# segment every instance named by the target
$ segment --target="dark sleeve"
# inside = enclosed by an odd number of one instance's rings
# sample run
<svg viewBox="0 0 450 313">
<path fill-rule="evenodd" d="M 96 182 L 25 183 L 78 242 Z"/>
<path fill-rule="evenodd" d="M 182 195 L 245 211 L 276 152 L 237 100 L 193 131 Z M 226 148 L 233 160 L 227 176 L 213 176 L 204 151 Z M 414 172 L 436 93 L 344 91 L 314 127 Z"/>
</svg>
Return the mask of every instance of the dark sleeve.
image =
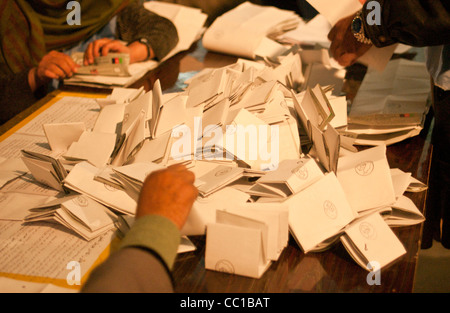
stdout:
<svg viewBox="0 0 450 313">
<path fill-rule="evenodd" d="M 161 60 L 175 47 L 178 42 L 178 36 L 176 28 L 171 21 L 148 10 L 138 3 L 134 3 L 126 8 L 118 15 L 117 26 L 118 37 L 122 40 L 129 42 L 135 41 L 141 38 L 146 38 L 154 51 L 157 60 Z"/>
<path fill-rule="evenodd" d="M 376 47 L 382 47 L 396 43 L 401 43 L 417 47 L 426 46 L 442 45 L 450 43 L 450 1 L 446 0 L 379 0 L 375 1 L 367 0 L 363 8 L 363 17 L 374 12 L 370 4 L 377 2 L 380 4 L 381 18 L 380 25 L 369 25 L 367 19 L 363 18 L 366 35 L 373 43 Z"/>
<path fill-rule="evenodd" d="M 28 70 L 15 74 L 0 74 L 0 124 L 4 123 L 31 105 L 44 95 L 41 89 L 36 93 L 33 93 L 28 84 Z"/>
<path fill-rule="evenodd" d="M 128 247 L 119 250 L 111 255 L 105 262 L 93 270 L 88 280 L 80 292 L 87 293 L 173 293 L 172 279 L 167 269 L 158 257 L 142 248 Z"/>
</svg>

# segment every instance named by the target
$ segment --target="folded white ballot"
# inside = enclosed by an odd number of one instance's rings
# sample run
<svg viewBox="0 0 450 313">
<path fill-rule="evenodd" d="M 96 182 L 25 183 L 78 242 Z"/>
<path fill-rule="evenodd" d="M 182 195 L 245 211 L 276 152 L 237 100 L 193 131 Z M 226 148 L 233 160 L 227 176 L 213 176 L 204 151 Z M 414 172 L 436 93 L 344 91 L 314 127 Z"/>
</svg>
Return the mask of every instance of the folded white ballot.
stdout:
<svg viewBox="0 0 450 313">
<path fill-rule="evenodd" d="M 344 234 L 340 237 L 342 243 L 349 253 L 361 267 L 369 271 L 375 271 L 385 267 L 406 253 L 404 246 L 383 219 L 379 213 L 375 213 L 356 220 L 347 227 Z"/>
<path fill-rule="evenodd" d="M 202 196 L 206 197 L 220 189 L 221 189 L 244 176 L 244 169 L 240 167 L 235 167 L 223 165 L 218 165 L 212 170 L 202 176 L 198 178 L 202 183 L 198 188 L 199 192 Z"/>
<path fill-rule="evenodd" d="M 225 222 L 235 225 L 240 225 L 245 226 L 245 223 L 241 224 L 241 217 L 252 219 L 263 222 L 268 225 L 267 238 L 263 238 L 267 245 L 264 250 L 267 258 L 273 261 L 277 260 L 285 247 L 287 246 L 289 236 L 288 215 L 288 206 L 285 204 L 255 203 L 244 203 L 246 204 L 234 205 L 236 206 L 227 205 L 224 211 L 232 214 L 226 215 L 219 213 L 220 217 L 217 222 L 225 223 Z"/>
<path fill-rule="evenodd" d="M 406 226 L 419 224 L 425 221 L 425 217 L 424 216 L 411 199 L 401 194 L 393 205 L 391 205 L 391 209 L 389 213 L 382 215 L 388 225 L 392 227 L 395 226 Z"/>
<path fill-rule="evenodd" d="M 205 266 L 206 269 L 255 278 L 260 278 L 268 268 L 272 262 L 267 256 L 268 234 L 268 225 L 264 222 L 232 214 L 225 211 L 217 211 L 216 223 L 207 225 L 206 239 Z"/>
<path fill-rule="evenodd" d="M 48 142 L 52 151 L 57 152 L 64 152 L 68 150 L 72 143 L 78 141 L 81 135 L 86 131 L 86 127 L 84 122 L 76 122 L 72 123 L 64 123 L 44 124 L 43 129 L 46 136 Z"/>
<path fill-rule="evenodd" d="M 249 193 L 260 196 L 269 197 L 287 197 L 300 191 L 306 188 L 324 176 L 324 174 L 317 164 L 314 159 L 306 157 L 301 159 L 289 160 L 285 160 L 280 163 L 277 170 L 273 171 L 269 171 L 256 182 L 254 186 L 249 189 Z"/>
<path fill-rule="evenodd" d="M 137 202 L 132 198 L 123 190 L 115 188 L 110 185 L 95 180 L 94 178 L 98 171 L 100 170 L 87 162 L 81 162 L 74 167 L 67 176 L 64 181 L 64 185 L 68 188 L 85 195 L 122 214 L 135 215 Z"/>
<path fill-rule="evenodd" d="M 108 133 L 85 131 L 81 135 L 77 141 L 73 142 L 63 156 L 64 159 L 74 161 L 87 161 L 96 167 L 100 168 L 106 165 L 109 161 L 114 149 L 116 142 L 116 133 Z"/>
<path fill-rule="evenodd" d="M 120 134 L 121 129 L 120 127 L 124 117 L 125 111 L 126 103 L 122 102 L 123 103 L 118 103 L 110 104 L 106 105 L 101 109 L 93 128 L 93 132 L 107 133 Z"/>
<path fill-rule="evenodd" d="M 306 253 L 313 250 L 323 242 L 341 233 L 346 226 L 357 217 L 356 211 L 352 209 L 341 186 L 334 173 L 335 172 L 331 172 L 304 190 L 288 198 L 285 203 L 289 204 L 289 226 L 292 234 L 303 251 Z"/>
<path fill-rule="evenodd" d="M 312 131 L 312 141 L 313 145 L 311 151 L 310 149 L 310 154 L 315 156 L 326 171 L 330 172 L 331 171 L 336 172 L 339 158 L 340 154 L 340 135 L 331 125 L 327 125 L 326 130 L 322 131 L 317 128 L 317 127 L 310 124 L 309 127 Z"/>
<path fill-rule="evenodd" d="M 343 157 L 339 159 L 337 174 L 338 179 L 343 188 L 351 206 L 358 212 L 374 208 L 392 205 L 396 200 L 395 193 L 390 170 L 386 155 L 386 146 L 380 146 L 368 149 Z"/>
<path fill-rule="evenodd" d="M 126 105 L 122 122 L 119 139 L 111 158 L 111 164 L 115 166 L 120 166 L 122 165 L 137 152 L 137 148 L 141 146 L 147 135 L 150 136 L 150 131 L 147 122 L 152 113 L 151 112 L 153 97 L 152 91 L 140 95 L 134 100 Z"/>
<path fill-rule="evenodd" d="M 126 193 L 137 202 L 139 197 L 140 192 L 143 184 L 147 176 L 153 172 L 165 168 L 164 166 L 156 163 L 148 162 L 143 163 L 135 163 L 118 167 L 112 167 L 112 171 L 117 175 L 115 177 L 120 181 L 123 188 Z"/>
<path fill-rule="evenodd" d="M 75 232 L 87 240 L 91 240 L 115 228 L 115 224 L 117 220 L 117 216 L 106 207 L 88 197 L 81 195 L 72 195 L 64 198 L 57 199 L 41 205 L 30 210 L 31 213 L 23 220 L 27 223 L 45 221 L 56 222 Z"/>
<path fill-rule="evenodd" d="M 206 225 L 216 221 L 216 210 L 222 210 L 226 207 L 232 207 L 241 205 L 247 202 L 250 198 L 250 196 L 244 192 L 230 187 L 225 187 L 217 191 L 206 197 L 199 196 L 194 202 L 186 222 L 181 231 L 183 235 L 191 236 L 198 235 L 204 235 L 206 231 Z"/>
<path fill-rule="evenodd" d="M 33 176 L 35 180 L 56 190 L 60 191 L 67 192 L 67 189 L 63 186 L 63 181 L 67 175 L 67 172 L 60 160 L 51 156 L 43 154 L 30 151 L 22 150 L 22 160 Z"/>
</svg>

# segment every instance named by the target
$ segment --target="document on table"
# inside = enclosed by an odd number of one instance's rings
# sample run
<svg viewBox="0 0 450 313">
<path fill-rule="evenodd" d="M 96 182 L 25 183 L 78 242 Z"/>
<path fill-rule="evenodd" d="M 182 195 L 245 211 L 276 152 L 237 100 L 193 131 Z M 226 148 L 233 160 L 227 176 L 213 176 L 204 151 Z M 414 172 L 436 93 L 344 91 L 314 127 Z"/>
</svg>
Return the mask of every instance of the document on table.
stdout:
<svg viewBox="0 0 450 313">
<path fill-rule="evenodd" d="M 82 97 L 66 96 L 62 97 L 47 109 L 34 118 L 24 126 L 17 130 L 16 134 L 23 134 L 45 136 L 43 125 L 47 124 L 64 123 L 70 123 L 83 122 L 88 130 L 93 128 L 98 115 L 100 111 L 100 108 L 94 98 Z"/>
<path fill-rule="evenodd" d="M 75 261 L 80 263 L 81 275 L 84 276 L 101 254 L 109 245 L 113 237 L 113 232 L 109 232 L 89 242 L 66 231 L 63 226 L 55 225 L 50 226 L 46 224 L 40 225 L 31 225 L 23 226 L 22 222 L 0 221 L 0 249 L 2 252 L 0 255 L 0 272 L 4 276 L 12 276 L 15 274 L 24 275 L 30 277 L 37 277 L 44 280 L 61 279 L 65 280 L 72 269 L 68 270 L 67 266 L 70 262 Z"/>
</svg>

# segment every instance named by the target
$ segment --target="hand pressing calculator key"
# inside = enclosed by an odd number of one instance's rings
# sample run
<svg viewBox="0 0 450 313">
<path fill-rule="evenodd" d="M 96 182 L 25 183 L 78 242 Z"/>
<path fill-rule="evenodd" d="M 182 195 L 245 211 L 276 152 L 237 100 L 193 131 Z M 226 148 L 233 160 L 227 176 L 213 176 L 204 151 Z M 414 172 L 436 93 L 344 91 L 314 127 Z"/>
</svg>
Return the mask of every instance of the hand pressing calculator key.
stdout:
<svg viewBox="0 0 450 313">
<path fill-rule="evenodd" d="M 116 76 L 131 76 L 128 71 L 129 59 L 130 61 L 129 54 L 117 53 L 110 53 L 107 55 L 94 58 L 94 64 L 87 66 L 83 65 L 84 57 L 84 53 L 81 52 L 72 54 L 72 58 L 76 64 L 80 65 L 80 68 L 78 68 L 77 74 L 86 75 Z"/>
</svg>

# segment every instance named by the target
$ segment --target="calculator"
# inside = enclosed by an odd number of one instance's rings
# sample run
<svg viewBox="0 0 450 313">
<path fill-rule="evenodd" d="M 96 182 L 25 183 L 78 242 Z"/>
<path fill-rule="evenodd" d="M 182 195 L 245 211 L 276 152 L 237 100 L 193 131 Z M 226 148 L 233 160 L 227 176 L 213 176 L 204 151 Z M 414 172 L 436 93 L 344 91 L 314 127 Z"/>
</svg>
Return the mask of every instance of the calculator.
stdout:
<svg viewBox="0 0 450 313">
<path fill-rule="evenodd" d="M 87 66 L 83 65 L 84 53 L 78 52 L 71 55 L 72 58 L 76 64 L 81 65 L 78 69 L 77 74 L 84 75 L 90 75 L 113 76 L 131 76 L 129 73 L 128 68 L 130 57 L 129 59 L 129 54 L 121 53 L 110 53 L 105 56 L 101 56 L 94 58 L 94 64 L 89 65 Z"/>
</svg>

